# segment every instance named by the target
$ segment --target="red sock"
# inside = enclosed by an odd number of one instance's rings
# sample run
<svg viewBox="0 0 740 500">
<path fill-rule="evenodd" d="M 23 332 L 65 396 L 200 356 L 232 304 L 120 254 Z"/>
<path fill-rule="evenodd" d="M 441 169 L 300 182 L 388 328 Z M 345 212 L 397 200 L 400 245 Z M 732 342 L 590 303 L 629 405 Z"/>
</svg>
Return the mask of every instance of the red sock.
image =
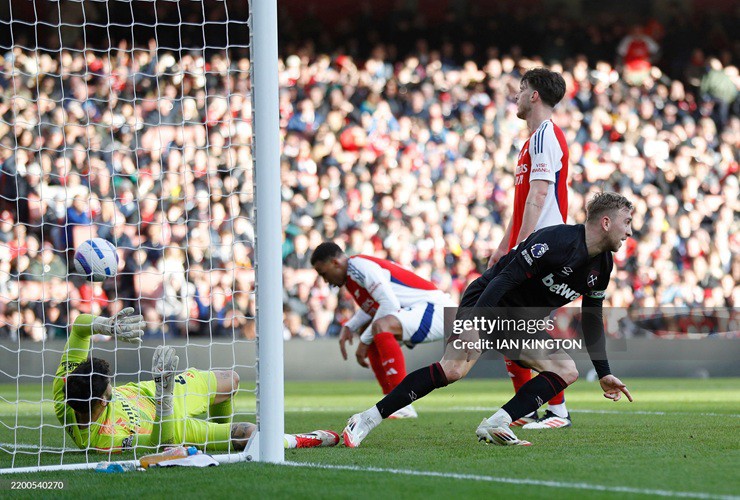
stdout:
<svg viewBox="0 0 740 500">
<path fill-rule="evenodd" d="M 382 332 L 374 337 L 374 344 L 377 348 L 381 362 L 383 372 L 387 381 L 388 391 L 383 393 L 386 394 L 396 387 L 406 376 L 405 359 L 400 346 L 392 333 L 388 332 Z"/>
<path fill-rule="evenodd" d="M 564 391 L 562 391 L 548 401 L 548 404 L 553 405 L 563 404 L 565 402 Z"/>
<path fill-rule="evenodd" d="M 506 368 L 511 378 L 516 393 L 517 391 L 532 378 L 531 369 L 522 367 L 516 363 L 506 358 L 504 358 L 506 364 Z"/>
<path fill-rule="evenodd" d="M 368 353 L 368 358 L 372 369 L 384 395 L 389 393 L 393 387 L 389 387 L 389 383 L 384 370 L 378 349 L 377 344 L 374 343 L 369 346 Z"/>
</svg>

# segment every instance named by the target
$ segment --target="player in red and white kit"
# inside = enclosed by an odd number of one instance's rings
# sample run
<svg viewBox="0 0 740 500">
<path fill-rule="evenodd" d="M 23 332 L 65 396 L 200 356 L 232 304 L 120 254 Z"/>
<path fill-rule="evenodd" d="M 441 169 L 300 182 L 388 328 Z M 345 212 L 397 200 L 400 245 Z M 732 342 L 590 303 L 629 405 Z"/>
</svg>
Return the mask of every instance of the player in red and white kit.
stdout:
<svg viewBox="0 0 740 500">
<path fill-rule="evenodd" d="M 497 250 L 489 261 L 489 268 L 537 229 L 566 223 L 568 207 L 568 149 L 564 133 L 551 119 L 554 106 L 563 98 L 566 88 L 564 79 L 560 74 L 544 68 L 536 68 L 526 72 L 521 79 L 519 91 L 516 95 L 518 117 L 526 121 L 531 134 L 520 151 L 516 168 L 514 207 L 512 219 L 509 223 L 504 237 Z M 535 412 L 511 424 L 540 429 L 566 427 L 572 424 L 565 403 L 564 393 L 560 392 L 549 401 L 548 410 L 540 420 Z M 531 379 L 531 370 L 520 366 L 508 359 L 504 359 L 516 392 Z"/>
<path fill-rule="evenodd" d="M 365 255 L 346 256 L 340 247 L 331 241 L 319 245 L 312 254 L 311 263 L 319 275 L 330 284 L 338 287 L 345 286 L 359 307 L 354 316 L 343 325 L 340 337 L 340 347 L 343 357 L 347 359 L 345 342 L 353 343 L 353 336 L 361 332 L 359 344 L 355 355 L 358 363 L 364 367 L 368 367 L 367 359 L 385 395 L 389 393 L 406 377 L 405 359 L 398 342 L 402 342 L 412 349 L 417 344 L 442 340 L 444 336 L 444 307 L 457 307 L 449 295 L 437 289 L 435 285 L 412 272 L 390 261 Z M 391 418 L 414 418 L 418 415 L 412 406 L 408 405 L 395 413 Z"/>
</svg>

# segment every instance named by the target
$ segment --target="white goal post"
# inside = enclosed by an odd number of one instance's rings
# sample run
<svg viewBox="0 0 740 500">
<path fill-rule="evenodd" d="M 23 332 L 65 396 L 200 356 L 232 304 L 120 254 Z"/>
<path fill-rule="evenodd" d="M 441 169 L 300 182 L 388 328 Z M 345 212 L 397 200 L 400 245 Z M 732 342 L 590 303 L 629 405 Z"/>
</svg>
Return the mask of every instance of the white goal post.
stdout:
<svg viewBox="0 0 740 500">
<path fill-rule="evenodd" d="M 254 128 L 255 188 L 257 228 L 257 275 L 258 387 L 259 460 L 269 462 L 283 462 L 284 405 L 282 310 L 282 273 L 280 189 L 280 149 L 278 87 L 277 0 L 251 0 L 252 70 Z"/>
<path fill-rule="evenodd" d="M 91 447 L 78 449 L 55 415 L 52 388 L 72 319 L 81 312 L 109 315 L 129 304 L 146 316 L 147 331 L 142 348 L 93 335 L 91 353 L 110 362 L 113 386 L 151 380 L 151 355 L 157 343 L 176 346 L 181 369 L 232 370 L 242 376 L 232 415 L 235 421 L 253 421 L 258 427 L 243 452 L 210 453 L 221 463 L 253 461 L 284 462 L 283 306 L 277 17 L 277 0 L 217 0 L 218 12 L 209 12 L 205 0 L 74 0 L 62 11 L 60 2 L 31 3 L 0 20 L 0 28 L 10 35 L 0 39 L 0 77 L 7 83 L 0 108 L 0 231 L 10 231 L 13 238 L 0 241 L 0 288 L 0 474 L 94 468 L 100 461 L 136 463 L 140 452 L 100 453 Z M 119 276 L 96 286 L 75 275 L 70 262 L 76 244 L 95 236 L 118 242 Z M 67 275 L 53 274 L 59 261 Z"/>
</svg>

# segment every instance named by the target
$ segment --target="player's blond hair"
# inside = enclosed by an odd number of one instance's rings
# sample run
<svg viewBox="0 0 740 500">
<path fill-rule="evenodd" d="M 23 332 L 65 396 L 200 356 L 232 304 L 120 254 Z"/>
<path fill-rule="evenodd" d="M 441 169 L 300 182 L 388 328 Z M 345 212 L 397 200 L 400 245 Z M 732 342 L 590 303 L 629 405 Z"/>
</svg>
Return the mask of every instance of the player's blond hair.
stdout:
<svg viewBox="0 0 740 500">
<path fill-rule="evenodd" d="M 602 192 L 594 195 L 588 203 L 586 207 L 587 216 L 586 221 L 595 221 L 605 214 L 613 213 L 625 208 L 632 212 L 634 205 L 626 197 L 614 192 Z"/>
</svg>

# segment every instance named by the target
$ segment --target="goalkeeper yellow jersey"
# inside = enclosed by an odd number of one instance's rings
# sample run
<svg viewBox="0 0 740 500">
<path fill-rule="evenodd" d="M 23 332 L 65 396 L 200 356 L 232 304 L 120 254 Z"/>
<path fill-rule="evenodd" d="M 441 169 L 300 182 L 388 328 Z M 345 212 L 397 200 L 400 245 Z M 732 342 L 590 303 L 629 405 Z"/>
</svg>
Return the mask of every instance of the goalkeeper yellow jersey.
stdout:
<svg viewBox="0 0 740 500">
<path fill-rule="evenodd" d="M 75 321 L 54 379 L 53 390 L 57 418 L 78 447 L 117 452 L 137 446 L 149 446 L 148 438 L 152 432 L 155 416 L 154 391 L 154 381 L 127 384 L 113 388 L 112 398 L 96 421 L 92 422 L 84 429 L 78 426 L 74 409 L 65 403 L 64 385 L 68 374 L 87 358 L 89 353 L 93 316 L 88 314 L 82 314 Z"/>
</svg>

